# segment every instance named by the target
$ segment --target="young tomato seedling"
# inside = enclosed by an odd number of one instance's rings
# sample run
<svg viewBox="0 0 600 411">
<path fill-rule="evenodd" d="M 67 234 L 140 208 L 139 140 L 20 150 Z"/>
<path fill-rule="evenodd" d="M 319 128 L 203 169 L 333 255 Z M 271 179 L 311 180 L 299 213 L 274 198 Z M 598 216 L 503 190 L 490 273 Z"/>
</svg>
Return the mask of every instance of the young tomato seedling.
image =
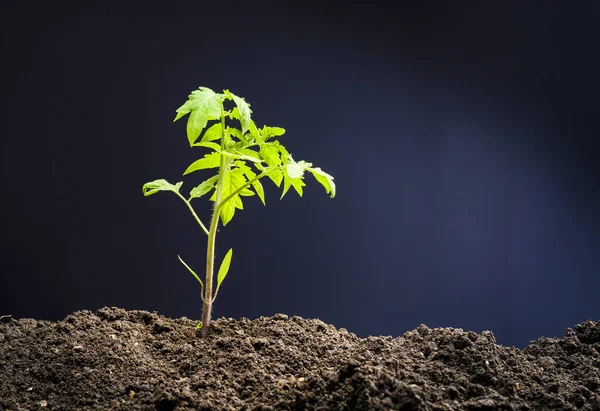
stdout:
<svg viewBox="0 0 600 411">
<path fill-rule="evenodd" d="M 228 89 L 219 94 L 206 87 L 200 87 L 190 93 L 187 101 L 177 109 L 176 121 L 188 114 L 187 135 L 190 146 L 207 148 L 213 150 L 188 166 L 183 175 L 206 169 L 216 169 L 217 173 L 192 189 L 186 199 L 180 192 L 183 182 L 172 184 L 162 178 L 143 185 L 143 195 L 148 196 L 164 190 L 173 192 L 185 203 L 197 222 L 208 237 L 206 257 L 206 273 L 204 281 L 178 256 L 181 262 L 200 284 L 203 305 L 202 322 L 198 325 L 204 337 L 210 324 L 212 307 L 222 282 L 228 273 L 232 256 L 232 248 L 228 251 L 222 261 L 217 274 L 217 284 L 213 295 L 213 282 L 216 234 L 220 217 L 223 226 L 227 225 L 237 209 L 243 210 L 242 197 L 257 195 L 265 206 L 264 191 L 260 180 L 267 176 L 279 187 L 283 184 L 281 200 L 291 186 L 302 197 L 305 171 L 309 171 L 333 199 L 336 191 L 332 176 L 304 161 L 295 161 L 282 144 L 276 139 L 285 133 L 284 128 L 264 126 L 259 129 L 251 118 L 252 109 L 245 99 L 232 94 Z M 213 213 L 208 229 L 201 221 L 191 204 L 192 199 L 212 193 L 209 201 L 213 201 Z M 227 119 L 239 124 L 239 128 L 227 124 Z M 231 109 L 224 108 L 227 101 L 232 105 Z"/>
</svg>

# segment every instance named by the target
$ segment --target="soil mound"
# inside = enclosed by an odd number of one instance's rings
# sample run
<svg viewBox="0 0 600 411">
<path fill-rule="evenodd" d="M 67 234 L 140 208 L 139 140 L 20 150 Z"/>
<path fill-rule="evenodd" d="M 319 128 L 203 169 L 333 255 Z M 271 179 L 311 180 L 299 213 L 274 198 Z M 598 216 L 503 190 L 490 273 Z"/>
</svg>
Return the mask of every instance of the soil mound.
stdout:
<svg viewBox="0 0 600 411">
<path fill-rule="evenodd" d="M 568 329 L 564 338 L 539 338 L 522 350 L 497 345 L 492 332 L 475 333 L 452 328 L 428 328 L 424 324 L 400 337 L 373 337 L 363 338 L 318 320 L 278 315 L 251 320 L 222 318 L 214 321 L 206 338 L 200 338 L 195 329 L 197 322 L 185 318 L 171 319 L 149 312 L 105 307 L 94 312 L 78 311 L 58 322 L 5 318 L 0 325 L 0 410 L 335 410 L 600 410 L 600 322 L 589 321 Z"/>
</svg>

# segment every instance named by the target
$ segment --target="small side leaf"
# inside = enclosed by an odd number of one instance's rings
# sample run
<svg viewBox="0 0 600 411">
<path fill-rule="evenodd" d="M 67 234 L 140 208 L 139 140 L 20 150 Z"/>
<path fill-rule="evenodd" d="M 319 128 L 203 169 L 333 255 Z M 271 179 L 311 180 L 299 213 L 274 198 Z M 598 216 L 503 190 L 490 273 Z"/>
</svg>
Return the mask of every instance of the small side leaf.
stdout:
<svg viewBox="0 0 600 411">
<path fill-rule="evenodd" d="M 197 160 L 193 163 L 184 171 L 183 175 L 185 175 L 195 171 L 203 169 L 216 168 L 220 166 L 220 159 L 221 155 L 215 151 L 211 153 L 207 154 L 201 159 Z"/>
<path fill-rule="evenodd" d="M 229 118 L 240 121 L 240 116 L 239 109 L 236 107 L 235 107 L 230 111 L 229 111 L 226 113 Z M 228 98 L 232 98 L 230 97 L 228 96 Z"/>
<path fill-rule="evenodd" d="M 142 188 L 144 196 L 149 196 L 156 193 L 160 191 L 169 191 L 178 192 L 183 183 L 184 182 L 179 182 L 174 185 L 170 183 L 164 179 L 159 179 L 151 182 L 145 183 Z"/>
<path fill-rule="evenodd" d="M 222 137 L 222 127 L 221 123 L 216 123 L 211 126 L 205 131 L 201 140 L 201 142 L 207 142 L 211 141 L 218 140 Z"/>
<path fill-rule="evenodd" d="M 194 147 L 205 147 L 210 148 L 216 151 L 220 150 L 221 148 L 220 144 L 219 144 L 212 142 L 202 142 L 198 143 L 194 143 L 193 146 Z"/>
<path fill-rule="evenodd" d="M 232 249 L 229 249 L 224 258 L 218 271 L 217 278 L 217 288 L 219 287 L 221 283 L 225 278 L 229 270 L 232 257 Z"/>
<path fill-rule="evenodd" d="M 198 198 L 206 194 L 212 190 L 215 186 L 218 180 L 218 174 L 204 181 L 196 187 L 190 191 L 190 198 Z"/>
<path fill-rule="evenodd" d="M 261 132 L 262 136 L 265 141 L 269 139 L 269 138 L 278 137 L 284 134 L 286 130 L 284 128 L 278 127 L 263 126 L 263 128 Z"/>
<path fill-rule="evenodd" d="M 248 188 L 244 188 L 239 193 L 240 196 L 253 196 L 256 194 L 252 190 Z"/>
<path fill-rule="evenodd" d="M 248 141 L 247 139 L 242 133 L 242 131 L 237 128 L 233 127 L 226 127 L 226 132 L 229 136 L 234 137 L 243 142 L 247 145 Z"/>
<path fill-rule="evenodd" d="M 201 286 L 201 295 L 203 302 L 204 300 L 204 285 L 199 276 L 185 263 L 179 255 L 178 256 L 178 257 L 180 261 L 196 279 L 200 284 Z"/>
</svg>

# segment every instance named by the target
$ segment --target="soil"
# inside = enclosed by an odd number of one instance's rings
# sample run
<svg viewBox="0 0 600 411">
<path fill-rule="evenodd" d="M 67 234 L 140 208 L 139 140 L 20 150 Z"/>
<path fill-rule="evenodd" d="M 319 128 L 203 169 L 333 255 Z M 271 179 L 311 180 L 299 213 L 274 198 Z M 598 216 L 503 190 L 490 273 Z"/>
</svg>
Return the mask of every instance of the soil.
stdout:
<svg viewBox="0 0 600 411">
<path fill-rule="evenodd" d="M 521 350 L 496 344 L 494 335 L 487 330 L 479 334 L 454 328 L 428 328 L 424 324 L 400 337 L 373 337 L 363 338 L 315 319 L 306 319 L 279 314 L 254 320 L 222 318 L 213 322 L 206 337 L 202 338 L 195 329 L 197 322 L 185 318 L 171 319 L 149 312 L 104 307 L 95 312 L 78 311 L 58 322 L 5 318 L 0 323 L 0 410 L 398 410 L 600 410 L 600 323 L 589 321 L 568 329 L 564 338 L 540 338 Z"/>
</svg>

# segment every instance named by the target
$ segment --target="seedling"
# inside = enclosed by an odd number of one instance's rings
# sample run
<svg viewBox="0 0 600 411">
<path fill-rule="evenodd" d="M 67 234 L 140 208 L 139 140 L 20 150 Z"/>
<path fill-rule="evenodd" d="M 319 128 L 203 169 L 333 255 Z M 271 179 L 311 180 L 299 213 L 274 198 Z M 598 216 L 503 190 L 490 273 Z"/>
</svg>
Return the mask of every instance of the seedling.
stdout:
<svg viewBox="0 0 600 411">
<path fill-rule="evenodd" d="M 222 261 L 217 274 L 217 284 L 213 295 L 213 282 L 216 236 L 219 219 L 225 227 L 232 219 L 236 210 L 243 210 L 242 196 L 256 196 L 266 205 L 263 187 L 260 180 L 266 176 L 280 188 L 283 182 L 281 200 L 291 187 L 302 197 L 305 171 L 309 171 L 333 199 L 336 189 L 332 176 L 306 161 L 295 161 L 278 139 L 286 132 L 284 128 L 264 126 L 259 129 L 251 118 L 250 103 L 226 90 L 219 94 L 206 87 L 200 87 L 190 93 L 187 100 L 178 110 L 174 122 L 189 114 L 187 125 L 187 136 L 190 147 L 207 148 L 213 150 L 188 166 L 183 175 L 201 170 L 216 169 L 217 173 L 192 189 L 186 199 L 180 192 L 183 182 L 172 184 L 162 178 L 143 185 L 143 195 L 148 196 L 164 190 L 173 192 L 186 204 L 196 221 L 208 237 L 206 256 L 206 269 L 205 282 L 178 256 L 180 261 L 200 284 L 203 305 L 202 320 L 198 327 L 204 337 L 210 324 L 212 307 L 221 285 L 229 270 L 232 256 L 232 248 L 228 251 Z M 214 202 L 209 228 L 203 224 L 191 204 L 192 199 L 199 198 L 212 192 L 209 200 Z M 230 109 L 225 108 L 226 102 L 232 105 Z M 227 123 L 239 123 L 239 128 Z"/>
</svg>

